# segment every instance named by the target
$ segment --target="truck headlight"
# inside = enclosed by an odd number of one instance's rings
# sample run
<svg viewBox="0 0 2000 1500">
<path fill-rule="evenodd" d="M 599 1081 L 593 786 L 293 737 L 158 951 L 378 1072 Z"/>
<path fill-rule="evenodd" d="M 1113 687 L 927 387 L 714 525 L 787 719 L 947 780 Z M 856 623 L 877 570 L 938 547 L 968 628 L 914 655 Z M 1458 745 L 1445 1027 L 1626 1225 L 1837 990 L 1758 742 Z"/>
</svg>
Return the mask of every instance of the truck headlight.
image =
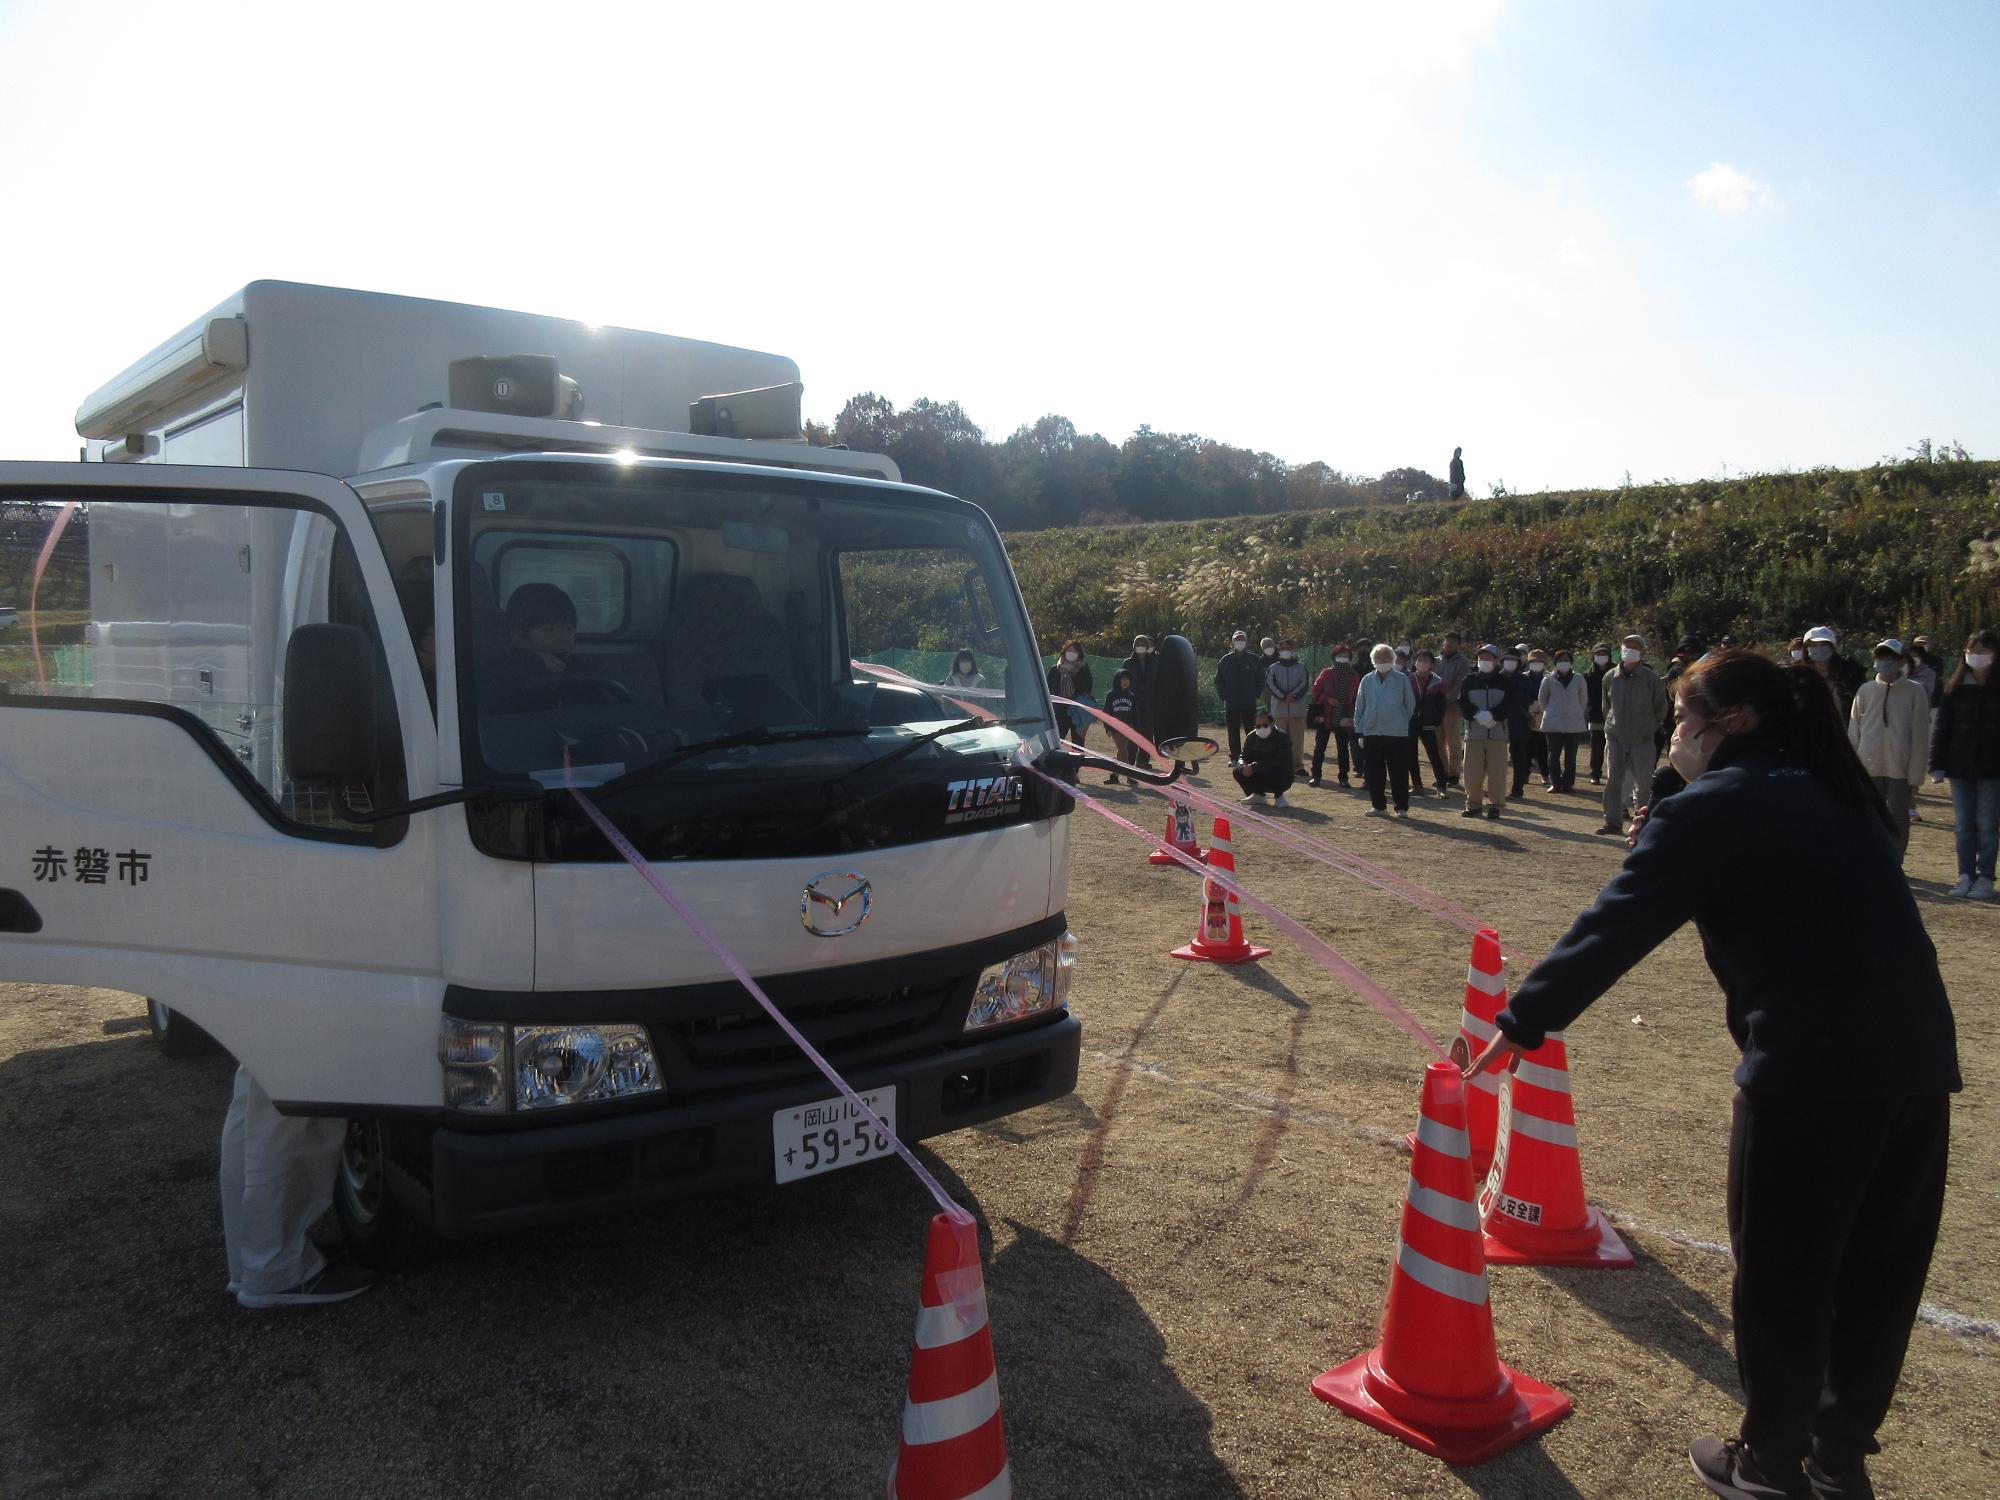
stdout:
<svg viewBox="0 0 2000 1500">
<path fill-rule="evenodd" d="M 1062 937 L 986 968 L 980 976 L 963 1030 L 970 1032 L 1008 1024 L 1066 1007 L 1078 941 L 1073 933 L 1065 932 Z"/>
<path fill-rule="evenodd" d="M 644 1026 L 633 1024 L 511 1026 L 444 1017 L 441 1024 L 439 1054 L 444 1067 L 445 1104 L 451 1108 L 482 1113 L 537 1110 L 569 1104 L 603 1101 L 660 1091 L 663 1086 L 657 1061 Z"/>
</svg>

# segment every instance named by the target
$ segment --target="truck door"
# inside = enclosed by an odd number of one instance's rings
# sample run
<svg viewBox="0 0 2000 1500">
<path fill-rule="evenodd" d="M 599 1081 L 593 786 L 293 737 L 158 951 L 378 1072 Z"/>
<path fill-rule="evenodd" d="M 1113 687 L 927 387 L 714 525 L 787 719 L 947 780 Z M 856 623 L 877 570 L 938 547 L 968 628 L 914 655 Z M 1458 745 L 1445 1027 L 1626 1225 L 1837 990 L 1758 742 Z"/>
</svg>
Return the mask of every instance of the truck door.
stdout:
<svg viewBox="0 0 2000 1500">
<path fill-rule="evenodd" d="M 437 737 L 408 629 L 361 501 L 342 483 L 316 475 L 240 469 L 0 462 L 0 578 L 19 588 L 22 624 L 0 635 L 0 979 L 110 987 L 150 997 L 189 1017 L 231 1051 L 278 1102 L 329 1113 L 440 1104 L 437 815 L 372 816 L 437 788 Z"/>
</svg>

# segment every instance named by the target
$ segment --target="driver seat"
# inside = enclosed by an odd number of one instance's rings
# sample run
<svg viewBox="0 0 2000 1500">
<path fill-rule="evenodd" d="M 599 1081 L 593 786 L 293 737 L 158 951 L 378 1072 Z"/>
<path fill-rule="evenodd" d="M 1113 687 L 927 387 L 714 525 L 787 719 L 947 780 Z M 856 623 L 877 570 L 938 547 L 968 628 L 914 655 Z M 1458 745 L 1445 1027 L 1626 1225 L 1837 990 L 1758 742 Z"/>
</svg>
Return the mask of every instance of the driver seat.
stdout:
<svg viewBox="0 0 2000 1500">
<path fill-rule="evenodd" d="M 670 613 L 660 646 L 661 682 L 667 707 L 681 713 L 722 711 L 733 720 L 748 723 L 811 722 L 783 625 L 765 604 L 755 581 L 741 575 L 712 573 L 692 576 L 681 589 Z"/>
</svg>

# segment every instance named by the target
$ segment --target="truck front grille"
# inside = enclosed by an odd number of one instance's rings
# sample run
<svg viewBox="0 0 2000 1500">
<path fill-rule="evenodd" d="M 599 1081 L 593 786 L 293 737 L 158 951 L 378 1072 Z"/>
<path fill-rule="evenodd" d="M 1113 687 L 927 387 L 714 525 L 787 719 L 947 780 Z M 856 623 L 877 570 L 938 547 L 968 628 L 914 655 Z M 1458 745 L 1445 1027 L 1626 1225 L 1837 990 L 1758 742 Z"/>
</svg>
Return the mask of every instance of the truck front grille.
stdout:
<svg viewBox="0 0 2000 1500">
<path fill-rule="evenodd" d="M 837 1064 L 861 1063 L 951 1038 L 962 1026 L 966 996 L 964 980 L 907 988 L 872 994 L 779 1003 L 785 1016 L 824 1057 Z M 739 1008 L 656 1023 L 653 1034 L 664 1052 L 676 1055 L 680 1068 L 662 1058 L 670 1072 L 687 1071 L 680 1081 L 681 1093 L 812 1075 L 814 1068 L 788 1036 L 746 995 Z"/>
</svg>

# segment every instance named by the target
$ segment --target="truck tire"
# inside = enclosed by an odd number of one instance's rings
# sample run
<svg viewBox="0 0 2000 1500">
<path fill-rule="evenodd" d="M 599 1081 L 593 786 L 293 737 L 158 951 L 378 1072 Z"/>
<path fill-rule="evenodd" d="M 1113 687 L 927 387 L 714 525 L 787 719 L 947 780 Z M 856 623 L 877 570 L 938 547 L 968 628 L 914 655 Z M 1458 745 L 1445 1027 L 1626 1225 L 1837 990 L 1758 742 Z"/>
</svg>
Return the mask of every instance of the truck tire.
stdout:
<svg viewBox="0 0 2000 1500">
<path fill-rule="evenodd" d="M 221 1049 L 214 1039 L 197 1025 L 156 1000 L 148 999 L 146 1003 L 152 1036 L 162 1053 L 170 1057 L 190 1057 L 209 1054 Z"/>
<path fill-rule="evenodd" d="M 336 1171 L 334 1209 L 349 1252 L 360 1263 L 380 1272 L 415 1269 L 429 1258 L 435 1246 L 431 1229 L 397 1201 L 387 1187 L 384 1130 L 379 1120 L 350 1120 Z"/>
</svg>

